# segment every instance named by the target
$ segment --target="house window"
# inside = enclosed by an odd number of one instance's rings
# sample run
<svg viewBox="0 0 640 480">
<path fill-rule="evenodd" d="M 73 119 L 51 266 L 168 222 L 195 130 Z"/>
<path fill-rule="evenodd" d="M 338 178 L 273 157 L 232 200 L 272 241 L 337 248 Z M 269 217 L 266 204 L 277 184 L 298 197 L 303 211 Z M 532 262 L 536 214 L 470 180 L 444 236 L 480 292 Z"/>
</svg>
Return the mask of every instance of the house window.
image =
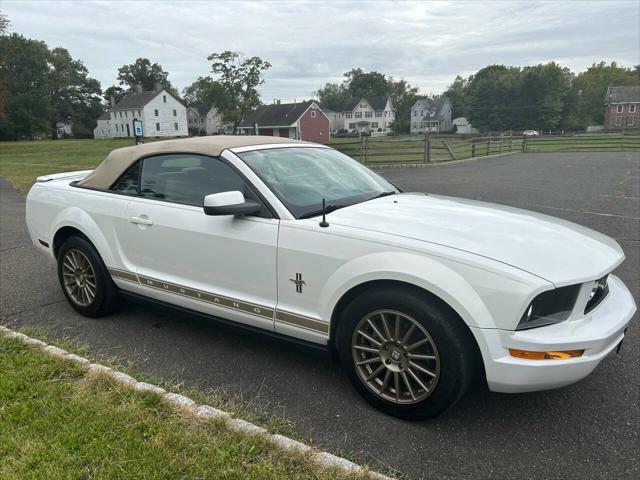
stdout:
<svg viewBox="0 0 640 480">
<path fill-rule="evenodd" d="M 378 122 L 372 122 L 371 127 L 374 128 L 378 128 Z"/>
<path fill-rule="evenodd" d="M 418 111 L 416 110 L 414 110 L 414 117 L 417 117 L 418 113 Z M 385 115 L 386 117 L 386 113 L 385 111 Z"/>
<path fill-rule="evenodd" d="M 138 117 L 141 117 L 141 110 L 137 110 L 138 114 Z"/>
<path fill-rule="evenodd" d="M 622 105 L 617 105 L 617 113 L 622 113 L 624 108 L 624 106 Z"/>
<path fill-rule="evenodd" d="M 118 112 L 120 113 L 120 118 L 123 118 L 123 112 L 122 111 Z"/>
<path fill-rule="evenodd" d="M 353 114 L 351 112 L 347 112 L 346 114 L 345 112 L 345 118 L 352 118 Z"/>
<path fill-rule="evenodd" d="M 381 118 L 382 116 L 382 111 L 376 111 L 375 113 L 375 117 L 377 118 Z"/>
<path fill-rule="evenodd" d="M 204 123 L 204 118 L 200 118 L 200 123 Z"/>
<path fill-rule="evenodd" d="M 367 118 L 371 118 L 372 116 L 372 112 L 368 111 L 366 112 L 365 113 L 365 117 Z"/>
<path fill-rule="evenodd" d="M 316 116 L 316 111 L 314 110 L 313 109 L 310 113 L 312 118 L 315 118 Z"/>
<path fill-rule="evenodd" d="M 167 99 L 166 95 L 163 95 L 163 103 L 167 103 Z"/>
<path fill-rule="evenodd" d="M 353 130 L 354 128 L 355 130 L 355 123 L 349 123 L 349 129 Z"/>
<path fill-rule="evenodd" d="M 366 109 L 366 104 L 362 103 L 360 106 L 360 108 L 364 109 L 365 107 Z"/>
<path fill-rule="evenodd" d="M 174 130 L 177 131 L 178 129 L 178 123 L 176 122 L 174 122 Z"/>
<path fill-rule="evenodd" d="M 118 124 L 115 124 L 115 127 L 117 133 L 118 131 Z"/>
<path fill-rule="evenodd" d="M 622 116 L 616 116 L 615 126 L 621 126 L 623 125 L 624 117 Z"/>
<path fill-rule="evenodd" d="M 362 118 L 362 112 L 355 112 L 355 118 Z"/>
<path fill-rule="evenodd" d="M 154 115 L 157 117 L 159 114 L 157 109 L 154 110 Z"/>
<path fill-rule="evenodd" d="M 156 131 L 159 131 L 160 129 L 160 124 L 158 123 L 156 123 Z"/>
<path fill-rule="evenodd" d="M 629 107 L 629 113 L 635 113 L 636 111 L 636 105 L 634 104 L 630 104 Z"/>
<path fill-rule="evenodd" d="M 635 126 L 635 116 L 628 116 L 627 119 L 627 126 L 631 127 Z"/>
<path fill-rule="evenodd" d="M 173 112 L 173 116 L 176 117 L 177 116 L 177 112 L 174 108 Z"/>
</svg>

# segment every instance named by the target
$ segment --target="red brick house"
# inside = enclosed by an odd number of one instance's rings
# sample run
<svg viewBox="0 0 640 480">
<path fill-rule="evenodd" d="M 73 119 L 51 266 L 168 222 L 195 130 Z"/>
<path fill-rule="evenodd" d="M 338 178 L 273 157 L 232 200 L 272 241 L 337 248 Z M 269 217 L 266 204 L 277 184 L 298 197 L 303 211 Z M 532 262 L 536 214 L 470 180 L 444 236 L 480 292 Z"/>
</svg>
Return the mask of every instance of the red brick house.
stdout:
<svg viewBox="0 0 640 480">
<path fill-rule="evenodd" d="M 257 126 L 259 135 L 276 136 L 322 143 L 330 141 L 330 120 L 314 101 L 305 101 L 307 102 L 285 104 L 279 103 L 261 106 L 253 112 L 240 124 L 240 128 L 244 134 L 253 135 Z"/>
<path fill-rule="evenodd" d="M 606 107 L 604 125 L 605 129 L 640 128 L 640 85 L 634 85 L 632 86 L 610 86 L 608 87 L 604 103 Z"/>
</svg>

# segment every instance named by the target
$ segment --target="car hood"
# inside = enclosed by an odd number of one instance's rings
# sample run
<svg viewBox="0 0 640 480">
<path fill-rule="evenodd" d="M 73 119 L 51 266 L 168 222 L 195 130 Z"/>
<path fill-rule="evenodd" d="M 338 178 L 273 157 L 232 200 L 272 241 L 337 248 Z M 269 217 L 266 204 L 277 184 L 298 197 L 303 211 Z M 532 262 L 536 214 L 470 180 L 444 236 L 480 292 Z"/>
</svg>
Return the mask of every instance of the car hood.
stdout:
<svg viewBox="0 0 640 480">
<path fill-rule="evenodd" d="M 624 259 L 622 249 L 613 239 L 585 227 L 553 217 L 521 209 L 471 200 L 421 193 L 402 193 L 365 202 L 335 211 L 327 219 L 334 224 L 404 237 L 454 248 L 493 259 L 526 271 L 549 281 L 558 286 L 599 278 L 610 271 Z"/>
</svg>

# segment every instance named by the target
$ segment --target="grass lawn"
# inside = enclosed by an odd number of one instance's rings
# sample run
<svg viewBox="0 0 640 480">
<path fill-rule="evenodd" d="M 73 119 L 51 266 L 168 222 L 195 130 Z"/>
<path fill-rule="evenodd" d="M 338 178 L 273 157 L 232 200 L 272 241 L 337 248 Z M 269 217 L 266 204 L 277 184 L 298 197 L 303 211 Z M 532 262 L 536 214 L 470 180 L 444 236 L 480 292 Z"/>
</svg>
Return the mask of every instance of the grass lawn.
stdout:
<svg viewBox="0 0 640 480">
<path fill-rule="evenodd" d="M 180 413 L 150 393 L 137 393 L 113 383 L 107 378 L 88 376 L 84 370 L 72 363 L 53 358 L 14 339 L 0 337 L 0 478 L 7 480 L 34 478 L 61 479 L 109 478 L 128 479 L 283 479 L 346 479 L 369 478 L 363 473 L 350 475 L 332 470 L 321 470 L 304 455 L 282 451 L 260 436 L 247 436 L 230 430 L 223 421 L 205 421 Z"/>
<path fill-rule="evenodd" d="M 0 175 L 8 179 L 22 192 L 26 193 L 35 180 L 37 176 L 68 171 L 91 169 L 101 162 L 112 149 L 133 145 L 133 139 L 118 139 L 98 140 L 88 139 L 72 140 L 61 140 L 22 141 L 16 142 L 0 142 Z M 156 139 L 147 139 L 151 141 Z"/>
</svg>

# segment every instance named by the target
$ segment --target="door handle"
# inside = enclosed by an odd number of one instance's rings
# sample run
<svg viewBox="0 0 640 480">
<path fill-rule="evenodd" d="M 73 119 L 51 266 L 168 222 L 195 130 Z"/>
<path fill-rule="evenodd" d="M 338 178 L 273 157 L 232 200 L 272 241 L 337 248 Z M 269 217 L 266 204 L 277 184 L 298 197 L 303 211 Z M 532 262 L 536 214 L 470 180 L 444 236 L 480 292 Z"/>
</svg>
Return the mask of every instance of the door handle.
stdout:
<svg viewBox="0 0 640 480">
<path fill-rule="evenodd" d="M 134 224 L 150 226 L 153 225 L 153 221 L 147 218 L 141 217 L 137 217 L 133 216 L 135 217 L 129 217 L 129 221 Z"/>
</svg>

